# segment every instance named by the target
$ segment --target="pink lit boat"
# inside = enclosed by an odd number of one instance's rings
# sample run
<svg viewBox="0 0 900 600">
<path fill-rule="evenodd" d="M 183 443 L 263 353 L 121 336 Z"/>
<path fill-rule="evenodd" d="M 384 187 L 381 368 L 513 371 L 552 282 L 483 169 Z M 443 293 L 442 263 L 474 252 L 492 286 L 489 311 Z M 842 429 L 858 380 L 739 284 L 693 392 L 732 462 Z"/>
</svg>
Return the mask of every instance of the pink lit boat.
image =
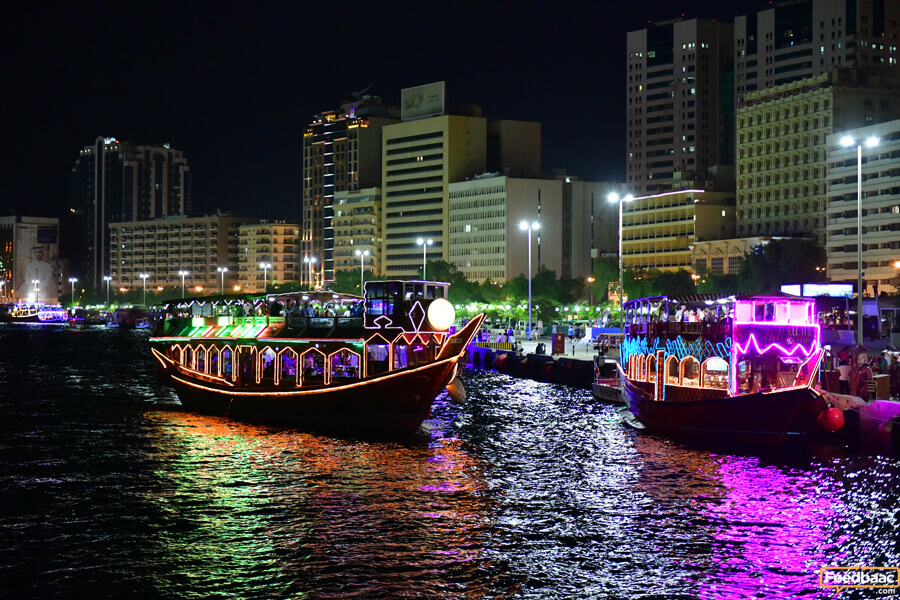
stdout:
<svg viewBox="0 0 900 600">
<path fill-rule="evenodd" d="M 383 436 L 405 435 L 414 432 L 428 415 L 434 398 L 444 389 L 462 387 L 455 378 L 468 344 L 478 331 L 484 316 L 479 315 L 454 335 L 448 331 L 456 315 L 447 298 L 448 283 L 419 281 L 368 281 L 365 298 L 328 292 L 303 292 L 249 296 L 224 296 L 173 301 L 166 307 L 167 317 L 160 331 L 151 338 L 151 349 L 158 362 L 161 375 L 173 385 L 185 409 L 243 420 L 322 431 Z"/>
<path fill-rule="evenodd" d="M 689 303 L 684 299 L 664 297 L 643 298 L 625 304 L 625 337 L 620 364 L 623 398 L 638 424 L 649 431 L 685 439 L 742 446 L 774 447 L 819 429 L 817 421 L 828 405 L 816 388 L 822 353 L 813 299 L 786 297 L 731 297 Z"/>
</svg>

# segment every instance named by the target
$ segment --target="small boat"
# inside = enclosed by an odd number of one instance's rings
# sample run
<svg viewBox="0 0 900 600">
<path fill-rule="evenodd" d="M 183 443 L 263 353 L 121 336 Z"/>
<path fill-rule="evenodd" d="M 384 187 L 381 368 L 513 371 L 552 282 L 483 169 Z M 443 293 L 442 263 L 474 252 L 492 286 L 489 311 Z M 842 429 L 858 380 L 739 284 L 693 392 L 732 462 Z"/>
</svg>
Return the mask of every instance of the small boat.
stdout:
<svg viewBox="0 0 900 600">
<path fill-rule="evenodd" d="M 47 324 L 66 324 L 68 317 L 66 309 L 59 305 L 49 305 L 38 302 L 33 302 L 29 303 L 23 302 L 5 306 L 3 311 L 0 314 L 0 321 L 12 323 Z"/>
<path fill-rule="evenodd" d="M 607 402 L 619 403 L 623 402 L 621 391 L 621 381 L 618 376 L 618 364 L 615 360 L 607 359 L 599 355 L 594 357 L 593 361 L 594 365 L 594 377 L 592 383 L 592 393 L 595 398 Z"/>
<path fill-rule="evenodd" d="M 160 374 L 171 383 L 185 409 L 241 420 L 320 431 L 382 436 L 406 435 L 415 432 L 429 414 L 433 400 L 448 385 L 459 395 L 461 386 L 455 381 L 460 362 L 485 317 L 479 314 L 455 334 L 449 331 L 456 313 L 447 299 L 448 284 L 430 281 L 375 281 L 366 283 L 365 297 L 327 292 L 302 292 L 248 296 L 223 296 L 172 301 L 166 305 L 166 318 L 150 339 L 152 353 L 158 361 Z"/>
<path fill-rule="evenodd" d="M 822 429 L 819 419 L 831 408 L 817 388 L 823 352 L 820 346 L 820 328 L 816 319 L 814 299 L 790 297 L 734 297 L 706 299 L 693 309 L 682 298 L 661 297 L 643 298 L 625 304 L 625 337 L 621 350 L 622 393 L 629 410 L 645 430 L 684 439 L 738 446 L 776 447 Z"/>
<path fill-rule="evenodd" d="M 147 308 L 142 306 L 130 306 L 116 309 L 112 315 L 112 318 L 107 320 L 106 326 L 110 328 L 131 329 L 147 329 L 151 327 L 151 321 L 150 314 Z"/>
</svg>

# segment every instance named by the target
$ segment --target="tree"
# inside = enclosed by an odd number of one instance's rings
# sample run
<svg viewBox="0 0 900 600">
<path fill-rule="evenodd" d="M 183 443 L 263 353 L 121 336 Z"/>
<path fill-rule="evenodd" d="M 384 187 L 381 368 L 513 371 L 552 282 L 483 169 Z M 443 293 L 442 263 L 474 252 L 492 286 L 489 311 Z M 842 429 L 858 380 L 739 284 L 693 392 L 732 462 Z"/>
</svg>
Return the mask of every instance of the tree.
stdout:
<svg viewBox="0 0 900 600">
<path fill-rule="evenodd" d="M 780 291 L 781 285 L 789 283 L 820 282 L 825 280 L 824 266 L 826 262 L 826 251 L 812 240 L 804 239 L 773 240 L 764 246 L 758 246 L 749 252 L 741 266 L 740 275 L 742 292 L 748 294 L 762 294 Z"/>
</svg>

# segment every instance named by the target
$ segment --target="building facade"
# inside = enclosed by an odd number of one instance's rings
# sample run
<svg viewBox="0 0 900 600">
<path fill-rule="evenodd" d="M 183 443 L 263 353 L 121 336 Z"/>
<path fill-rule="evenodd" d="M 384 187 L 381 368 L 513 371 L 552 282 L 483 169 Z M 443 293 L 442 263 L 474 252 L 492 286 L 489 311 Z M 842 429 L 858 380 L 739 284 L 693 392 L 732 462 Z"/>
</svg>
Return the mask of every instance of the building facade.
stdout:
<svg viewBox="0 0 900 600">
<path fill-rule="evenodd" d="M 70 211 L 72 216 L 67 223 L 63 251 L 72 264 L 72 271 L 82 273 L 85 285 L 97 289 L 103 282 L 103 276 L 110 272 L 110 241 L 108 236 L 111 223 L 140 221 L 190 214 L 192 201 L 192 175 L 182 152 L 171 148 L 168 144 L 156 145 L 135 145 L 110 138 L 98 137 L 93 144 L 82 148 L 71 172 L 70 185 Z"/>
<path fill-rule="evenodd" d="M 528 272 L 528 233 L 520 229 L 520 222 L 538 223 L 539 227 L 531 235 L 532 251 L 531 274 L 536 274 L 540 266 L 553 270 L 559 275 L 562 271 L 563 250 L 566 246 L 563 230 L 563 181 L 548 179 L 524 179 L 489 173 L 468 180 L 449 184 L 448 207 L 449 262 L 471 281 L 480 282 L 487 280 L 502 283 Z"/>
<path fill-rule="evenodd" d="M 384 106 L 378 97 L 364 96 L 351 102 L 344 103 L 339 109 L 318 114 L 304 131 L 302 175 L 303 179 L 301 255 L 306 260 L 314 259 L 325 282 L 333 280 L 335 242 L 334 221 L 335 194 L 380 186 L 382 173 L 381 148 L 382 127 L 399 121 L 397 109 Z M 308 270 L 300 275 L 303 283 L 310 286 Z M 324 283 L 321 279 L 312 282 L 313 286 Z"/>
<path fill-rule="evenodd" d="M 248 292 L 262 292 L 272 290 L 272 286 L 291 285 L 299 285 L 302 265 L 299 254 L 300 226 L 295 223 L 262 221 L 258 223 L 240 224 L 239 229 L 239 255 L 237 263 L 237 272 L 239 284 Z"/>
<path fill-rule="evenodd" d="M 236 283 L 239 252 L 239 226 L 254 220 L 224 216 L 190 217 L 179 216 L 143 221 L 109 223 L 111 287 L 125 291 L 144 287 L 159 290 L 183 286 L 215 293 L 221 288 L 221 274 L 217 268 L 228 267 L 225 290 Z M 179 272 L 187 272 L 183 279 Z M 147 275 L 145 282 L 142 274 Z"/>
<path fill-rule="evenodd" d="M 744 94 L 827 73 L 836 68 L 891 68 L 897 65 L 900 28 L 900 3 L 887 1 L 845 0 L 800 0 L 781 4 L 750 15 L 738 16 L 735 20 L 735 92 L 737 107 L 742 106 Z"/>
<path fill-rule="evenodd" d="M 828 136 L 829 155 L 827 161 L 827 273 L 830 280 L 836 282 L 857 282 L 859 258 L 861 258 L 864 285 L 867 293 L 874 293 L 876 286 L 879 292 L 897 293 L 898 268 L 894 266 L 900 258 L 900 119 L 889 122 L 850 130 Z M 862 144 L 862 198 L 860 202 L 858 172 L 858 144 Z M 852 137 L 856 143 L 850 147 L 842 147 L 839 140 L 844 134 Z M 878 139 L 877 145 L 870 147 L 863 142 L 870 138 Z M 860 220 L 862 227 L 862 247 L 857 246 Z"/>
<path fill-rule="evenodd" d="M 376 276 L 381 274 L 380 252 L 381 248 L 381 211 L 382 201 L 380 188 L 376 187 L 353 191 L 336 192 L 334 206 L 334 234 L 335 238 L 334 261 L 334 270 L 349 269 L 358 269 L 371 270 Z"/>
<path fill-rule="evenodd" d="M 754 248 L 768 244 L 771 240 L 781 238 L 761 237 L 749 237 L 744 238 L 698 241 L 691 246 L 691 262 L 695 272 L 699 272 L 734 275 L 739 273 L 744 258 Z"/>
<path fill-rule="evenodd" d="M 684 189 L 652 195 L 636 197 L 631 201 L 622 203 L 623 211 L 623 265 L 626 270 L 639 269 L 658 269 L 664 271 L 691 270 L 693 266 L 692 257 L 692 248 L 697 242 L 733 238 L 735 229 L 735 201 L 733 192 L 719 192 L 696 189 Z"/>
<path fill-rule="evenodd" d="M 733 43 L 733 24 L 694 19 L 661 24 L 627 34 L 626 185 L 634 194 L 640 195 L 671 191 L 677 173 L 682 180 L 703 179 L 710 168 L 719 165 L 733 165 Z"/>
<path fill-rule="evenodd" d="M 828 138 L 831 134 L 867 124 L 883 122 L 900 116 L 900 79 L 890 71 L 857 69 L 836 69 L 828 73 L 779 85 L 757 92 L 747 92 L 737 116 L 737 223 L 739 236 L 770 235 L 811 237 L 821 245 L 826 244 L 826 158 L 829 152 Z"/>
</svg>

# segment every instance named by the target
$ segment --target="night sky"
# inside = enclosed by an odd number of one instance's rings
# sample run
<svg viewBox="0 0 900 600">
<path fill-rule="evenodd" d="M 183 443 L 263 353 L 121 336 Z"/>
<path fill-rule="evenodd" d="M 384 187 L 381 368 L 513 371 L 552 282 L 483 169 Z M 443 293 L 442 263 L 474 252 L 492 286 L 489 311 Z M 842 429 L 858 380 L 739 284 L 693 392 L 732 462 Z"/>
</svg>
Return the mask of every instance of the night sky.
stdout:
<svg viewBox="0 0 900 600">
<path fill-rule="evenodd" d="M 19 2 L 6 9 L 0 29 L 3 149 L 0 212 L 55 217 L 68 205 L 68 177 L 79 150 L 101 135 L 138 143 L 168 143 L 184 152 L 193 174 L 195 211 L 207 214 L 218 208 L 243 216 L 300 220 L 300 165 L 302 130 L 316 112 L 336 108 L 353 93 L 373 83 L 368 93 L 398 105 L 401 88 L 445 79 L 449 107 L 477 103 L 488 117 L 542 122 L 544 171 L 560 168 L 588 180 L 624 180 L 625 32 L 679 16 L 727 19 L 769 6 L 762 0 L 740 0 L 732 2 L 635 0 L 630 2 L 312 2 L 243 3 L 223 2 L 61 3 Z"/>
</svg>

